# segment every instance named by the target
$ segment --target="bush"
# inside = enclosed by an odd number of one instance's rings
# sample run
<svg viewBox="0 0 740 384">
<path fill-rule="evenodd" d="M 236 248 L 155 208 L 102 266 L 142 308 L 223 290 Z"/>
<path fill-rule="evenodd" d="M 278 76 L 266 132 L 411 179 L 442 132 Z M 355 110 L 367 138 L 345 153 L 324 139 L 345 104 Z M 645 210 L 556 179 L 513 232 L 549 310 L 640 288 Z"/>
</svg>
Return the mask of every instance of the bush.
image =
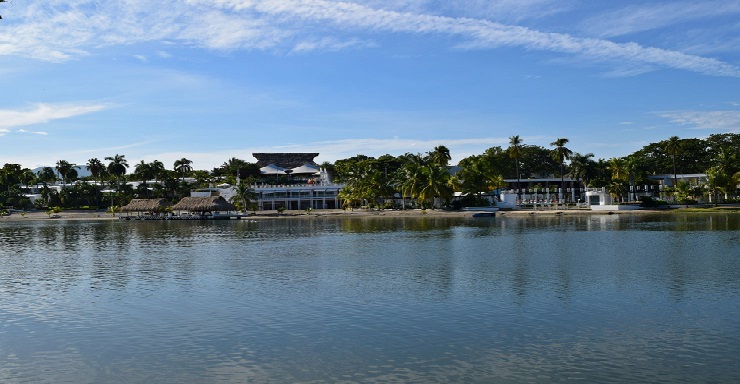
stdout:
<svg viewBox="0 0 740 384">
<path fill-rule="evenodd" d="M 36 199 L 33 203 L 34 208 L 38 210 L 40 210 L 44 208 L 45 204 L 43 200 L 41 199 Z"/>
<path fill-rule="evenodd" d="M 641 196 L 640 199 L 641 204 L 639 204 L 643 207 L 651 207 L 666 206 L 669 204 L 665 201 L 661 200 L 656 200 L 651 197 L 647 196 Z"/>
</svg>

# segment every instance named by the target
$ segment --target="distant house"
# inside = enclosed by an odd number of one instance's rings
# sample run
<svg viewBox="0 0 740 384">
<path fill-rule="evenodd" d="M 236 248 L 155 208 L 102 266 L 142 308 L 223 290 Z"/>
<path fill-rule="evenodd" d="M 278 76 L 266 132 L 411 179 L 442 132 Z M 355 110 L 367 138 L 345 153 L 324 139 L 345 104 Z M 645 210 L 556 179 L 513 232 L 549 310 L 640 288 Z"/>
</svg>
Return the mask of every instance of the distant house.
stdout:
<svg viewBox="0 0 740 384">
<path fill-rule="evenodd" d="M 259 182 L 252 185 L 256 195 L 256 203 L 260 210 L 275 210 L 281 208 L 292 210 L 321 209 L 334 209 L 342 207 L 338 195 L 344 185 L 333 183 L 325 169 L 320 168 L 314 160 L 318 153 L 253 153 L 263 177 Z M 229 201 L 235 194 L 235 187 L 230 185 L 220 185 L 214 188 L 208 188 L 191 192 L 192 197 L 207 197 L 220 196 Z M 285 175 L 289 177 L 287 183 Z"/>
<path fill-rule="evenodd" d="M 707 174 L 677 174 L 675 179 L 679 182 L 683 181 L 688 183 L 692 185 L 704 185 L 708 183 Z M 672 187 L 674 182 L 674 174 L 664 174 L 662 175 L 654 175 L 648 176 L 648 179 L 657 181 L 661 185 L 665 187 Z"/>
</svg>

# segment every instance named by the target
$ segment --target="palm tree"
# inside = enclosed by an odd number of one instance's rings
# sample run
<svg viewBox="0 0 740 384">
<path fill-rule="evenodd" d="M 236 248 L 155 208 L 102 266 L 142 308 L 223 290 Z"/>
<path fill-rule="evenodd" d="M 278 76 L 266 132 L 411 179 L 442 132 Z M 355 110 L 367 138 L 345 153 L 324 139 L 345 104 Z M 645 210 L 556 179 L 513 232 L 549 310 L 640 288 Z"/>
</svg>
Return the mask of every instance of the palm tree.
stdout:
<svg viewBox="0 0 740 384">
<path fill-rule="evenodd" d="M 431 206 L 434 207 L 434 199 L 437 198 L 443 199 L 449 201 L 453 194 L 452 184 L 450 182 L 451 176 L 445 167 L 432 163 L 431 163 L 422 168 L 422 172 L 423 178 L 420 183 L 418 192 L 416 197 L 423 202 L 429 201 Z"/>
<path fill-rule="evenodd" d="M 417 154 L 406 153 L 403 157 L 404 159 L 404 163 L 398 174 L 398 185 L 400 188 L 402 199 L 406 197 L 416 198 L 424 183 L 423 169 L 425 165 L 424 159 L 421 155 Z"/>
<path fill-rule="evenodd" d="M 135 164 L 134 173 L 142 183 L 144 188 L 146 192 L 147 197 L 149 197 L 149 190 L 147 185 L 147 181 L 153 178 L 153 171 L 151 163 L 147 163 L 143 160 L 141 160 L 140 163 Z"/>
<path fill-rule="evenodd" d="M 12 187 L 17 187 L 17 185 L 20 181 L 22 172 L 22 167 L 18 164 L 5 164 L 0 170 L 0 176 L 4 180 L 1 184 L 6 184 L 8 194 L 10 194 Z"/>
<path fill-rule="evenodd" d="M 21 180 L 24 185 L 28 187 L 32 184 L 36 182 L 37 178 L 37 176 L 29 169 L 24 169 L 21 174 Z"/>
<path fill-rule="evenodd" d="M 96 188 L 102 189 L 102 176 L 106 170 L 105 166 L 98 158 L 92 158 L 88 160 L 86 165 L 93 179 L 98 183 Z M 99 206 L 99 196 L 100 194 L 98 190 L 96 193 L 96 206 Z"/>
<path fill-rule="evenodd" d="M 69 172 L 74 168 L 76 167 L 76 165 L 68 162 L 69 161 L 63 160 L 58 160 L 56 164 L 56 169 L 59 174 L 61 179 L 64 184 L 66 184 L 68 177 Z"/>
<path fill-rule="evenodd" d="M 509 153 L 510 158 L 514 158 L 516 163 L 517 185 L 517 199 L 521 201 L 520 188 L 520 165 L 519 160 L 522 154 L 522 150 L 521 146 L 523 143 L 523 139 L 516 135 L 509 138 L 509 146 L 507 150 Z"/>
<path fill-rule="evenodd" d="M 37 173 L 38 175 L 38 179 L 45 184 L 47 184 L 52 182 L 56 179 L 56 175 L 53 168 L 49 167 L 44 167 Z"/>
<path fill-rule="evenodd" d="M 678 136 L 671 136 L 665 143 L 664 148 L 667 154 L 671 156 L 672 160 L 674 179 L 673 184 L 675 188 L 677 184 L 676 157 L 680 150 L 680 140 Z"/>
<path fill-rule="evenodd" d="M 560 186 L 559 201 L 563 203 L 563 191 L 565 190 L 564 179 L 564 172 L 565 160 L 568 160 L 572 154 L 571 150 L 564 146 L 570 141 L 566 138 L 559 138 L 549 145 L 557 147 L 552 151 L 552 158 L 559 163 L 560 167 L 561 182 Z"/>
<path fill-rule="evenodd" d="M 448 165 L 451 158 L 450 152 L 448 148 L 442 145 L 435 147 L 433 151 L 429 153 L 430 159 L 433 163 L 443 167 Z"/>
<path fill-rule="evenodd" d="M 727 174 L 722 171 L 719 166 L 715 166 L 708 169 L 706 173 L 707 175 L 710 199 L 711 203 L 712 199 L 716 207 L 719 201 L 719 194 L 726 191 L 725 188 L 729 180 Z"/>
<path fill-rule="evenodd" d="M 184 158 L 175 161 L 173 166 L 175 171 L 180 174 L 183 182 L 185 181 L 185 176 L 190 173 L 193 169 L 191 165 L 193 163 L 191 160 Z"/>
<path fill-rule="evenodd" d="M 612 180 L 611 189 L 614 191 L 618 189 L 619 193 L 615 193 L 621 200 L 622 194 L 622 185 L 628 176 L 628 172 L 625 163 L 624 159 L 615 157 L 609 160 L 608 164 L 608 168 L 612 174 Z"/>
<path fill-rule="evenodd" d="M 232 203 L 239 203 L 243 211 L 247 211 L 249 209 L 256 210 L 256 205 L 253 201 L 257 199 L 257 194 L 251 187 L 249 182 L 243 180 L 234 188 L 234 194 L 231 198 Z"/>
<path fill-rule="evenodd" d="M 571 156 L 570 173 L 572 178 L 582 181 L 582 188 L 587 188 L 590 180 L 594 175 L 594 168 L 595 162 L 589 159 L 594 157 L 594 153 L 588 153 L 584 155 L 579 153 L 573 153 Z"/>
<path fill-rule="evenodd" d="M 120 188 L 120 179 L 126 172 L 126 170 L 129 166 L 127 160 L 125 159 L 125 155 L 116 154 L 115 156 L 111 157 L 105 157 L 104 159 L 110 161 L 107 167 L 108 172 L 116 177 L 117 192 Z"/>
<path fill-rule="evenodd" d="M 152 174 L 156 184 L 162 177 L 166 169 L 164 165 L 161 161 L 157 160 L 155 160 L 150 163 L 150 167 Z"/>
<path fill-rule="evenodd" d="M 245 160 L 234 157 L 225 162 L 218 168 L 213 171 L 218 175 L 226 175 L 227 182 L 232 182 L 236 179 L 240 179 L 241 177 L 249 167 L 249 163 Z"/>
<path fill-rule="evenodd" d="M 106 169 L 104 164 L 100 160 L 96 158 L 92 158 L 88 160 L 86 165 L 94 180 L 101 184 L 101 178 Z"/>
<path fill-rule="evenodd" d="M 733 174 L 737 170 L 740 165 L 738 162 L 737 153 L 733 153 L 725 147 L 722 147 L 714 160 L 714 161 L 719 169 L 728 174 Z"/>
</svg>

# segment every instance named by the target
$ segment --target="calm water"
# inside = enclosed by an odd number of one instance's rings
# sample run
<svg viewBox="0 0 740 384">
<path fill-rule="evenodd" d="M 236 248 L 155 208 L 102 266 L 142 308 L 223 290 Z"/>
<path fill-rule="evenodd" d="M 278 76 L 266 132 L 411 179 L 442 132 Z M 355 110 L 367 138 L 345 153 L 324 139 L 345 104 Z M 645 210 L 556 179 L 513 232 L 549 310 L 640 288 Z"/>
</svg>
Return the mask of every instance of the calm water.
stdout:
<svg viewBox="0 0 740 384">
<path fill-rule="evenodd" d="M 352 219 L 308 219 L 208 222 L 0 222 L 0 383 L 68 383 L 433 382 L 530 383 L 570 382 L 711 383 L 740 383 L 740 215 L 668 215 L 670 216 L 498 217 L 491 219 L 378 218 Z"/>
</svg>

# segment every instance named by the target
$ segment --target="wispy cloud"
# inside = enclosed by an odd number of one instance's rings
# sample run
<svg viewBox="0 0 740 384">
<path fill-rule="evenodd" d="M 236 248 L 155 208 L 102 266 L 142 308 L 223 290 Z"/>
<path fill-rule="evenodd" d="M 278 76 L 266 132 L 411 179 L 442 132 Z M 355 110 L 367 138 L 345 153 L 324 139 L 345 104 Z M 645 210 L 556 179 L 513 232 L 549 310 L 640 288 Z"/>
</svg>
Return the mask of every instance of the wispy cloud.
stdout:
<svg viewBox="0 0 740 384">
<path fill-rule="evenodd" d="M 740 111 L 668 111 L 655 113 L 656 115 L 668 119 L 675 124 L 692 126 L 690 128 L 701 129 L 710 129 L 719 130 L 736 133 L 740 132 Z"/>
<path fill-rule="evenodd" d="M 357 39 L 355 38 L 347 40 L 341 40 L 330 37 L 324 37 L 313 40 L 308 40 L 302 41 L 296 44 L 293 50 L 296 53 L 301 53 L 309 51 L 336 51 L 351 48 L 365 48 L 378 46 L 374 42 Z"/>
<path fill-rule="evenodd" d="M 604 37 L 611 37 L 658 29 L 675 24 L 694 20 L 721 17 L 727 17 L 734 14 L 740 13 L 740 3 L 736 1 L 717 0 L 711 1 L 698 1 L 645 2 L 627 7 L 620 7 L 612 11 L 602 13 L 597 16 L 586 19 L 582 25 L 594 35 Z"/>
<path fill-rule="evenodd" d="M 43 131 L 29 131 L 24 129 L 20 129 L 16 132 L 22 133 L 26 133 L 40 135 L 44 136 L 48 135 L 48 133 Z"/>
<path fill-rule="evenodd" d="M 316 152 L 321 153 L 316 160 L 320 162 L 326 161 L 333 162 L 337 160 L 352 157 L 360 154 L 376 157 L 386 154 L 397 156 L 408 152 L 415 153 L 422 153 L 433 150 L 435 146 L 443 145 L 450 149 L 454 164 L 463 158 L 472 155 L 478 155 L 492 146 L 506 146 L 510 139 L 503 137 L 497 137 L 462 139 L 418 140 L 398 137 L 383 139 L 370 138 L 358 139 L 349 139 L 332 141 L 309 142 L 272 146 L 258 146 L 239 149 L 232 149 L 220 151 L 211 151 L 198 153 L 190 151 L 186 152 L 166 152 L 146 155 L 144 160 L 149 161 L 156 159 L 168 164 L 183 157 L 193 160 L 199 169 L 207 169 L 219 166 L 227 159 L 233 157 L 241 158 L 250 161 L 257 161 L 252 157 L 252 153 L 269 152 Z"/>
<path fill-rule="evenodd" d="M 30 108 L 19 110 L 0 110 L 0 129 L 4 129 L 7 134 L 9 128 L 46 123 L 54 120 L 70 118 L 104 110 L 108 106 L 101 104 L 53 104 L 39 103 Z"/>
<path fill-rule="evenodd" d="M 640 68 L 672 68 L 719 76 L 740 76 L 740 68 L 716 59 L 630 43 L 617 43 L 602 39 L 577 37 L 569 34 L 541 31 L 521 26 L 503 24 L 480 18 L 442 16 L 420 10 L 424 8 L 406 1 L 404 11 L 375 8 L 359 3 L 323 0 L 172 0 L 159 2 L 101 2 L 95 1 L 65 2 L 63 7 L 56 6 L 56 1 L 32 1 L 26 13 L 19 16 L 22 22 L 8 25 L 0 41 L 0 55 L 15 55 L 54 61 L 66 60 L 100 46 L 158 41 L 191 44 L 209 49 L 224 50 L 247 49 L 281 49 L 289 51 L 332 50 L 367 45 L 366 40 L 345 34 L 377 35 L 395 33 L 427 36 L 441 34 L 463 40 L 455 47 L 462 49 L 493 49 L 506 46 L 571 55 L 581 60 L 620 64 L 631 63 Z M 535 0 L 529 0 L 527 4 L 540 4 Z"/>
<path fill-rule="evenodd" d="M 526 20 L 533 20 L 546 18 L 572 9 L 578 3 L 573 0 L 468 0 L 463 2 L 448 1 L 436 3 L 438 6 L 445 10 L 449 10 L 453 14 L 465 17 L 483 18 L 505 22 L 520 22 Z"/>
</svg>

